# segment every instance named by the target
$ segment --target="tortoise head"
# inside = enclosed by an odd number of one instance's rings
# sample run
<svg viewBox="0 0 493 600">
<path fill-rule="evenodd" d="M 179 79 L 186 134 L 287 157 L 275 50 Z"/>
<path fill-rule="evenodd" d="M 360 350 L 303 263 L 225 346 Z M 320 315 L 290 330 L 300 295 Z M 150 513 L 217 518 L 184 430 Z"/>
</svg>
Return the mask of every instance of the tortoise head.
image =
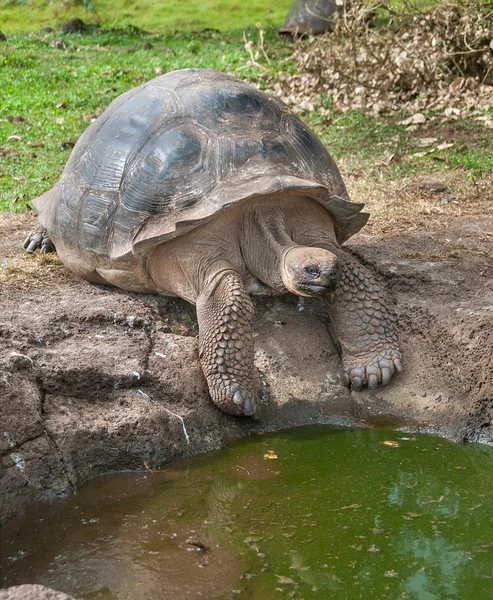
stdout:
<svg viewBox="0 0 493 600">
<path fill-rule="evenodd" d="M 299 246 L 300 247 L 291 248 L 286 252 L 281 266 L 283 283 L 286 289 L 297 295 L 304 296 L 320 296 L 333 293 L 339 280 L 342 264 L 336 255 L 325 249 Z"/>
</svg>

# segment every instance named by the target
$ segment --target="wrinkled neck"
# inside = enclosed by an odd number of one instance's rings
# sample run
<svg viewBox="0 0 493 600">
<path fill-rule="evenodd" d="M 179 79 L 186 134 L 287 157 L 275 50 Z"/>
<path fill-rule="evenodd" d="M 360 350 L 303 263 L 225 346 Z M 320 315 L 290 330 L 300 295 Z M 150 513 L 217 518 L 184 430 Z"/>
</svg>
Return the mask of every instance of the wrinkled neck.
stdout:
<svg viewBox="0 0 493 600">
<path fill-rule="evenodd" d="M 283 212 L 280 206 L 270 203 L 267 205 L 258 205 L 245 212 L 240 245 L 245 264 L 250 273 L 266 285 L 280 291 L 284 290 L 281 273 L 284 257 L 289 250 L 298 246 L 288 234 L 283 216 Z"/>
</svg>

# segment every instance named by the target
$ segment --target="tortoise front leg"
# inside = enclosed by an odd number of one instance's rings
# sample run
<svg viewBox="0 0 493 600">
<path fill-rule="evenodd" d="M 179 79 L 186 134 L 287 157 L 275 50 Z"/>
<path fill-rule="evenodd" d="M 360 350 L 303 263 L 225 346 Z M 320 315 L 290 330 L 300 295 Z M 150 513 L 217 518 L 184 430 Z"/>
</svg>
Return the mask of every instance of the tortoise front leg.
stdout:
<svg viewBox="0 0 493 600">
<path fill-rule="evenodd" d="M 258 416 L 260 395 L 260 381 L 254 365 L 254 344 L 252 332 L 253 304 L 245 289 L 239 274 L 231 269 L 222 273 L 219 278 L 201 293 L 196 301 L 199 330 L 200 361 L 207 380 L 210 393 L 213 401 L 224 412 L 234 415 Z"/>
<path fill-rule="evenodd" d="M 337 255 L 344 261 L 340 280 L 331 304 L 326 296 L 326 303 L 338 337 L 341 344 L 343 367 L 343 381 L 346 386 L 358 390 L 366 385 L 372 390 L 379 384 L 387 385 L 394 371 L 402 371 L 401 362 L 402 358 L 394 325 L 394 317 L 387 308 L 381 289 L 370 272 L 347 254 L 338 250 Z"/>
</svg>

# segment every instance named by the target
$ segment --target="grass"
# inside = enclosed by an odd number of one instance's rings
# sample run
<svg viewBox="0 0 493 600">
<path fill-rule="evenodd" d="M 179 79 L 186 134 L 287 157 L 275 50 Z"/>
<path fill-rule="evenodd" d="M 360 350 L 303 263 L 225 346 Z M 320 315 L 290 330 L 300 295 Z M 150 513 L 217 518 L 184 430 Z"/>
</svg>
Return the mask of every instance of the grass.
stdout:
<svg viewBox="0 0 493 600">
<path fill-rule="evenodd" d="M 250 0 L 246 3 L 242 0 L 169 0 L 164 1 L 148 0 L 57 0 L 50 2 L 43 0 L 1 0 L 0 11 L 0 29 L 7 32 L 33 31 L 47 26 L 56 27 L 71 18 L 78 17 L 86 21 L 98 24 L 106 28 L 121 28 L 130 25 L 152 32 L 160 32 L 173 30 L 188 31 L 210 28 L 224 31 L 236 28 L 243 28 L 261 21 L 263 25 L 281 26 L 293 0 Z"/>
<path fill-rule="evenodd" d="M 87 34 L 62 34 L 58 31 L 10 34 L 7 41 L 0 44 L 0 87 L 2 94 L 0 105 L 0 211 L 25 212 L 30 200 L 53 186 L 59 177 L 73 145 L 90 121 L 121 93 L 161 73 L 180 68 L 201 67 L 221 69 L 252 81 L 269 81 L 261 70 L 254 67 L 244 68 L 250 58 L 244 47 L 242 28 L 225 32 L 146 34 L 131 26 L 121 30 L 95 29 Z M 428 122 L 415 132 L 398 123 L 404 116 L 370 117 L 358 112 L 335 112 L 324 99 L 314 98 L 315 110 L 310 114 L 301 115 L 323 140 L 338 163 L 345 177 L 364 177 L 366 182 L 377 187 L 383 180 L 404 183 L 420 178 L 440 178 L 459 169 L 464 180 L 473 183 L 493 172 L 492 130 L 473 118 L 463 118 L 459 121 L 442 121 L 440 113 L 428 113 Z M 289 42 L 279 37 L 275 28 L 267 28 L 265 35 L 265 48 L 272 62 L 268 74 L 274 77 L 278 71 L 294 71 Z M 443 142 L 453 143 L 451 147 L 421 155 L 431 149 L 422 145 L 423 138 L 437 138 L 431 150 Z M 246 29 L 246 36 L 257 44 L 260 31 L 254 26 Z M 52 47 L 56 41 L 63 41 L 65 48 Z"/>
<path fill-rule="evenodd" d="M 244 65 L 248 57 L 243 46 L 242 31 L 233 31 L 225 36 L 209 32 L 205 34 L 147 35 L 130 31 L 98 31 L 89 35 L 74 34 L 65 36 L 66 49 L 53 49 L 50 44 L 62 36 L 53 33 L 17 34 L 10 37 L 7 45 L 0 46 L 0 87 L 3 99 L 0 105 L 0 210 L 25 210 L 28 201 L 53 185 L 59 177 L 74 143 L 93 117 L 124 91 L 154 77 L 159 73 L 181 68 L 202 67 L 221 69 L 232 72 Z M 279 62 L 289 54 L 289 46 L 272 30 L 269 34 L 269 53 Z M 247 34 L 258 38 L 258 31 L 255 27 Z M 247 77 L 252 71 L 246 70 L 241 73 Z M 151 44 L 152 48 L 144 49 L 145 43 Z"/>
</svg>

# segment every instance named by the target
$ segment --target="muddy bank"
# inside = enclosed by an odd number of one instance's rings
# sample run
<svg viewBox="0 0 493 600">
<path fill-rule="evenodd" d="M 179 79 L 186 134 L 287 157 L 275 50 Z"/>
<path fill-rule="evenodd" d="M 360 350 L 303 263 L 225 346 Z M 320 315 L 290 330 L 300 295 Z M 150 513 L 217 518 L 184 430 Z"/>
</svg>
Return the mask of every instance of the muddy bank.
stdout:
<svg viewBox="0 0 493 600">
<path fill-rule="evenodd" d="M 349 392 L 342 387 L 339 359 L 329 339 L 320 302 L 308 300 L 301 312 L 295 298 L 256 300 L 256 360 L 270 387 L 270 404 L 261 423 L 225 416 L 211 403 L 198 362 L 195 313 L 185 302 L 123 292 L 77 280 L 54 258 L 43 259 L 24 256 L 18 246 L 36 220 L 30 214 L 0 217 L 0 393 L 2 466 L 0 476 L 2 523 L 22 513 L 29 501 L 68 494 L 94 475 L 114 470 L 154 468 L 173 459 L 217 448 L 231 439 L 257 431 L 315 422 L 361 425 L 379 420 L 407 423 L 419 429 L 437 431 L 459 441 L 493 442 L 493 360 L 491 354 L 493 315 L 493 218 L 455 220 L 445 229 L 377 242 L 369 235 L 359 235 L 350 249 L 377 273 L 399 315 L 400 337 L 405 359 L 405 371 L 386 388 L 370 392 Z"/>
</svg>

